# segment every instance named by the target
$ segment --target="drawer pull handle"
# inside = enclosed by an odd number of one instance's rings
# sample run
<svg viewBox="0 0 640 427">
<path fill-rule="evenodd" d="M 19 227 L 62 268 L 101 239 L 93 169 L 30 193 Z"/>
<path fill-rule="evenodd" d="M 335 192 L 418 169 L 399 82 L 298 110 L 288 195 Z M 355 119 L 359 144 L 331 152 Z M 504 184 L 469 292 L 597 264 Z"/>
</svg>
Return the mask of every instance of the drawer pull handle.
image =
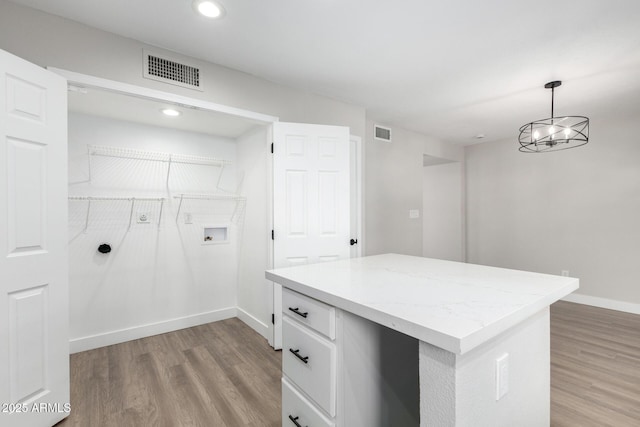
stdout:
<svg viewBox="0 0 640 427">
<path fill-rule="evenodd" d="M 304 318 L 307 318 L 308 314 L 308 312 L 303 312 L 305 313 L 300 312 L 298 307 L 294 308 L 289 307 L 289 310 L 300 316 Z"/>
<path fill-rule="evenodd" d="M 295 418 L 291 415 L 289 415 L 289 419 L 298 427 L 303 427 L 297 421 L 299 418 L 299 416 L 295 417 Z"/>
<path fill-rule="evenodd" d="M 309 356 L 307 356 L 303 357 L 299 355 L 299 349 L 295 350 L 294 351 L 291 347 L 289 350 L 289 351 L 294 354 L 297 358 L 306 364 L 308 363 Z"/>
</svg>

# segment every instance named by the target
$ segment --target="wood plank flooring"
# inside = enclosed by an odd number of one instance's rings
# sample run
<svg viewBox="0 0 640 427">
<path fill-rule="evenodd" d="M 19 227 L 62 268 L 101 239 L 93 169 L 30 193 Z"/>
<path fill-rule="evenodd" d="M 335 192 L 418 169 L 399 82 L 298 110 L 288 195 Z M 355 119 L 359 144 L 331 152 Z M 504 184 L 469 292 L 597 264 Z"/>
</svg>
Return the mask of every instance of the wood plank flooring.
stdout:
<svg viewBox="0 0 640 427">
<path fill-rule="evenodd" d="M 280 382 L 281 374 L 281 352 L 274 352 L 264 339 L 237 318 L 222 321 L 71 355 L 71 397 L 72 411 L 68 418 L 56 425 L 62 427 L 80 426 L 84 427 L 199 426 L 205 427 L 228 426 L 247 426 L 251 427 L 280 426 L 281 412 Z"/>
<path fill-rule="evenodd" d="M 636 427 L 640 426 L 640 315 L 631 314 L 560 301 L 551 306 L 551 425 L 555 427 L 573 426 L 586 427 Z"/>
<path fill-rule="evenodd" d="M 265 340 L 237 318 L 71 355 L 71 415 L 57 425 L 62 427 L 143 426 L 198 426 L 206 427 L 229 426 L 280 426 L 280 395 L 281 353 L 273 351 Z M 551 307 L 551 427 L 640 427 L 640 316 L 559 301 Z"/>
</svg>

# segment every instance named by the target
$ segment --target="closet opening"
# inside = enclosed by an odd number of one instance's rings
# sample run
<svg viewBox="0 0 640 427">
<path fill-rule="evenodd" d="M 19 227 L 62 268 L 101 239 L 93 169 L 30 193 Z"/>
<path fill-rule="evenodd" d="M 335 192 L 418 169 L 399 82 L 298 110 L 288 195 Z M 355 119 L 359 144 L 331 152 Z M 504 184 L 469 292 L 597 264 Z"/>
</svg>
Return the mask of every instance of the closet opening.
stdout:
<svg viewBox="0 0 640 427">
<path fill-rule="evenodd" d="M 271 126 L 278 119 L 271 116 L 61 70 L 51 70 L 68 78 L 69 305 L 71 353 L 78 352 L 237 316 L 268 340 L 271 336 L 272 290 L 264 277 L 264 270 L 271 267 L 272 247 L 267 237 L 271 227 L 270 158 Z M 171 117 L 163 113 L 167 108 L 175 111 Z M 98 251 L 107 244 L 111 251 Z"/>
</svg>

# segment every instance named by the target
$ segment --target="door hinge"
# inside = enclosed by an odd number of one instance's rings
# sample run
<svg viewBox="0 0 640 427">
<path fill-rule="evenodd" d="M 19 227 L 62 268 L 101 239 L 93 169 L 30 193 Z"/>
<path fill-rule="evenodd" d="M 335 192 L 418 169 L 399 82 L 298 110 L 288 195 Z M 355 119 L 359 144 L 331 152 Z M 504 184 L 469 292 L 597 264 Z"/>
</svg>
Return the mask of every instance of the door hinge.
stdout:
<svg viewBox="0 0 640 427">
<path fill-rule="evenodd" d="M 274 230 L 271 231 L 271 237 L 273 241 L 274 239 Z"/>
<path fill-rule="evenodd" d="M 276 314 L 272 313 L 271 320 L 272 324 L 275 324 L 275 315 Z"/>
<path fill-rule="evenodd" d="M 271 152 L 273 155 L 274 151 L 274 143 L 271 143 Z"/>
</svg>

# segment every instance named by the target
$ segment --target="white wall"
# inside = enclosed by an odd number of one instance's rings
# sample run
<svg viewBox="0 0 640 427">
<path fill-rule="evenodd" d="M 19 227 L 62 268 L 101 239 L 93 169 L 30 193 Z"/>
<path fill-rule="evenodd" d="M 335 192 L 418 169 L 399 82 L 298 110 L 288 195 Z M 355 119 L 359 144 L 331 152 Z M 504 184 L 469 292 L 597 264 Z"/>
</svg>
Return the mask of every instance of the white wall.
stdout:
<svg viewBox="0 0 640 427">
<path fill-rule="evenodd" d="M 156 202 L 137 202 L 134 209 L 134 221 L 129 230 L 130 201 L 93 201 L 85 233 L 87 201 L 69 201 L 70 332 L 74 352 L 236 315 L 237 247 L 241 224 L 229 223 L 235 202 L 184 202 L 182 212 L 192 212 L 193 224 L 185 224 L 182 215 L 176 225 L 177 201 L 171 197 L 182 192 L 197 193 L 215 191 L 219 167 L 173 164 L 168 192 L 166 186 L 167 163 L 106 157 L 92 156 L 92 181 L 88 182 L 87 144 L 123 147 L 172 153 L 209 156 L 236 161 L 235 140 L 72 113 L 69 117 L 69 195 L 133 197 L 166 197 L 159 228 L 160 204 Z M 202 245 L 202 224 L 229 224 L 230 244 Z M 230 167 L 223 175 L 221 186 L 234 191 L 236 186 L 236 172 Z M 149 212 L 152 224 L 137 224 L 137 212 Z M 111 244 L 112 252 L 104 255 L 97 252 L 98 245 L 105 242 Z"/>
<path fill-rule="evenodd" d="M 201 75 L 204 93 L 142 78 L 142 48 L 149 48 L 162 55 L 163 50 L 123 37 L 15 4 L 5 0 L 0 0 L 0 48 L 42 66 L 50 66 L 169 92 L 272 115 L 286 121 L 349 126 L 352 134 L 364 136 L 365 112 L 363 108 L 278 85 L 236 70 L 189 58 L 190 62 L 201 68 Z"/>
<path fill-rule="evenodd" d="M 182 56 L 141 42 L 89 27 L 79 23 L 18 5 L 6 0 L 0 0 L 0 48 L 41 66 L 49 66 L 155 89 L 276 116 L 284 121 L 349 126 L 352 135 L 364 136 L 365 112 L 364 108 L 276 84 L 251 75 L 214 64 L 190 58 L 184 58 L 200 68 L 204 91 L 200 92 L 142 78 L 142 52 L 146 47 L 159 54 L 167 53 L 178 60 Z M 259 330 L 260 324 L 270 320 L 270 310 L 262 306 L 264 289 L 253 285 L 243 289 L 244 280 L 240 280 L 238 304 L 254 317 L 254 323 L 249 316 L 243 318 Z M 250 265 L 246 273 L 257 281 L 257 269 L 262 268 L 262 264 Z M 247 226 L 247 232 L 256 231 L 262 218 L 252 218 L 259 221 Z M 83 175 L 73 171 L 70 177 L 73 182 L 82 181 Z M 122 180 L 112 177 L 113 188 L 126 184 L 126 179 Z M 77 337 L 91 331 L 77 329 L 72 336 Z M 71 158 L 71 162 L 83 162 L 79 153 Z M 153 193 L 152 187 L 139 189 Z M 105 316 L 121 316 L 120 311 Z M 230 303 L 231 299 L 224 297 L 224 304 Z M 100 298 L 99 292 L 93 297 Z"/>
<path fill-rule="evenodd" d="M 640 309 L 640 231 L 640 209 L 640 122 L 634 119 L 615 123 L 592 120 L 590 144 L 571 150 L 540 154 L 518 153 L 516 140 L 482 144 L 466 148 L 467 234 L 467 254 L 469 262 L 545 273 L 558 274 L 568 269 L 570 276 L 580 278 L 579 294 L 636 304 L 636 308 Z"/>
<path fill-rule="evenodd" d="M 244 225 L 240 242 L 238 265 L 238 316 L 267 338 L 271 322 L 272 304 L 271 283 L 264 278 L 264 271 L 272 267 L 270 230 L 271 232 L 270 202 L 272 184 L 270 178 L 270 164 L 271 160 L 269 130 L 268 125 L 254 129 L 237 139 L 237 170 L 241 188 L 240 194 L 247 198 Z"/>
<path fill-rule="evenodd" d="M 463 184 L 462 180 L 463 162 L 451 162 L 450 163 L 426 166 L 423 169 L 423 198 L 422 203 L 423 241 L 423 250 L 422 255 L 426 257 L 456 261 L 464 261 L 463 248 Z"/>
<path fill-rule="evenodd" d="M 389 252 L 421 256 L 423 252 L 422 248 L 423 232 L 422 218 L 409 219 L 409 209 L 422 210 L 423 156 L 427 154 L 436 157 L 459 161 L 463 160 L 463 150 L 426 136 L 391 126 L 392 130 L 392 143 L 375 140 L 373 136 L 374 122 L 368 119 L 366 129 L 367 135 L 365 141 L 365 212 L 366 256 Z"/>
</svg>

